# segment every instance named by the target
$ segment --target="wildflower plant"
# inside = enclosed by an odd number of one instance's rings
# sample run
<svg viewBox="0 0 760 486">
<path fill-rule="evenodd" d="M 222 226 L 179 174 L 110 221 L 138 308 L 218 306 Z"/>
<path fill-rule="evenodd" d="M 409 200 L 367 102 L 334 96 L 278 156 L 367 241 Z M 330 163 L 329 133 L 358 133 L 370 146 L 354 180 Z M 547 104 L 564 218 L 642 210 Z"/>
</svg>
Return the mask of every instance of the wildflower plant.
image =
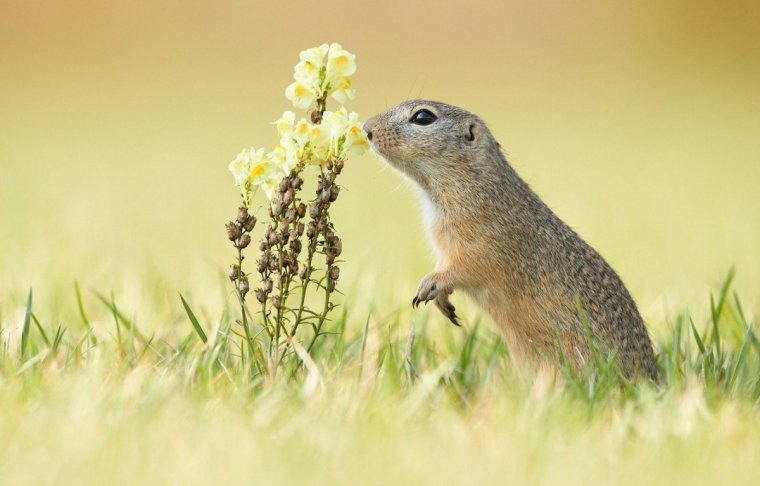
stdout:
<svg viewBox="0 0 760 486">
<path fill-rule="evenodd" d="M 341 173 L 349 156 L 362 154 L 369 146 L 357 114 L 341 106 L 334 111 L 326 111 L 329 96 L 342 104 L 356 96 L 350 79 L 356 70 L 355 55 L 343 49 L 340 44 L 334 43 L 303 50 L 294 69 L 294 82 L 285 89 L 285 97 L 308 116 L 299 118 L 294 111 L 286 111 L 274 123 L 279 143 L 271 150 L 252 148 L 242 150 L 228 166 L 243 197 L 236 219 L 226 224 L 227 236 L 237 251 L 237 259 L 228 272 L 240 304 L 246 351 L 258 370 L 274 375 L 279 365 L 296 351 L 300 357 L 311 350 L 318 338 L 324 334 L 323 327 L 335 305 L 332 299 L 340 276 L 338 257 L 342 254 L 342 242 L 330 217 L 330 209 L 341 192 L 336 180 Z M 258 247 L 259 255 L 253 272 L 243 263 L 257 219 L 251 214 L 255 195 L 260 191 L 266 195 L 268 220 Z M 302 195 L 303 185 L 311 180 L 316 184 L 316 195 L 308 201 Z M 247 306 L 251 293 L 259 305 L 258 311 L 252 313 Z M 251 292 L 252 274 L 259 282 Z M 312 301 L 322 302 L 317 309 L 309 307 Z M 303 328 L 309 329 L 309 334 L 298 333 Z"/>
</svg>

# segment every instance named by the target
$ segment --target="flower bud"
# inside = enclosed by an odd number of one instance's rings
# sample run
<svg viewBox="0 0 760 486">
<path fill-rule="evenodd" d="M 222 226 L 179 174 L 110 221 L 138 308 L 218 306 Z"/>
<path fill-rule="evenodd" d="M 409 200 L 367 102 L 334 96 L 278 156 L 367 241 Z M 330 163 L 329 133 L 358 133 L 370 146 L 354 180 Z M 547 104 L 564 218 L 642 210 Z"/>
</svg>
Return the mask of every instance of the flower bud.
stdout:
<svg viewBox="0 0 760 486">
<path fill-rule="evenodd" d="M 333 166 L 333 161 L 330 159 L 325 162 L 325 166 L 328 170 L 332 170 Z"/>
<path fill-rule="evenodd" d="M 237 246 L 239 249 L 243 249 L 250 245 L 251 239 L 250 235 L 246 233 L 242 235 Z"/>
<path fill-rule="evenodd" d="M 234 264 L 230 266 L 230 269 L 228 273 L 228 276 L 231 281 L 233 281 L 237 280 L 240 275 L 240 269 L 236 264 L 235 266 Z"/>
<path fill-rule="evenodd" d="M 231 222 L 225 225 L 227 236 L 230 241 L 233 241 L 240 237 L 241 233 L 239 226 L 235 222 Z"/>
<path fill-rule="evenodd" d="M 344 166 L 344 161 L 340 160 L 337 160 L 335 164 L 335 168 L 334 172 L 338 174 L 341 172 Z"/>
</svg>

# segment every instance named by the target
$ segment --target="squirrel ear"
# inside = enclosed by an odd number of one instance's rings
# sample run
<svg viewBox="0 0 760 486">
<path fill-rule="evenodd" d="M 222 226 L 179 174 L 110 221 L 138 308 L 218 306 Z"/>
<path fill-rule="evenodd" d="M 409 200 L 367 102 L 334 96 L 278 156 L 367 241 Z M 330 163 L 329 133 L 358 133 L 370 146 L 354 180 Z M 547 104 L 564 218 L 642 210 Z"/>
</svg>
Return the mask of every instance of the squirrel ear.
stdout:
<svg viewBox="0 0 760 486">
<path fill-rule="evenodd" d="M 465 139 L 469 142 L 473 142 L 477 139 L 478 129 L 477 124 L 473 122 L 469 122 L 467 125 L 467 128 L 464 135 Z"/>
</svg>

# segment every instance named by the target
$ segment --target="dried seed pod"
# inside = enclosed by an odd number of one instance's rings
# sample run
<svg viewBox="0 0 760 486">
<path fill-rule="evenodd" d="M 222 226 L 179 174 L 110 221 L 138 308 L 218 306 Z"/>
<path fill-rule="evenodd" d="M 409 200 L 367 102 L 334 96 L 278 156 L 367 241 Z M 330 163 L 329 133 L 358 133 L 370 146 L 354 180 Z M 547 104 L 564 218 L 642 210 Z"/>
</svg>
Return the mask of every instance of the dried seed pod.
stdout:
<svg viewBox="0 0 760 486">
<path fill-rule="evenodd" d="M 247 278 L 246 277 L 242 277 L 238 282 L 238 287 L 240 292 L 243 297 L 248 293 L 249 289 L 249 283 Z"/>
<path fill-rule="evenodd" d="M 244 225 L 248 219 L 249 215 L 247 208 L 244 206 L 242 206 L 238 208 L 237 221 L 240 225 Z"/>
<path fill-rule="evenodd" d="M 292 251 L 299 254 L 302 248 L 302 243 L 301 241 L 297 239 L 293 239 L 290 243 L 290 247 Z"/>
<path fill-rule="evenodd" d="M 333 166 L 333 162 L 332 160 L 328 160 L 325 162 L 325 166 L 328 170 L 332 170 Z"/>
<path fill-rule="evenodd" d="M 273 246 L 279 243 L 279 236 L 276 231 L 271 231 L 268 236 L 268 240 L 270 245 Z"/>
<path fill-rule="evenodd" d="M 304 203 L 300 203 L 296 209 L 296 213 L 298 217 L 299 218 L 304 218 L 306 213 L 306 206 Z"/>
<path fill-rule="evenodd" d="M 318 202 L 316 201 L 312 203 L 311 203 L 309 207 L 309 214 L 311 218 L 316 218 L 319 214 L 320 210 L 320 206 Z"/>
<path fill-rule="evenodd" d="M 281 299 L 279 295 L 272 295 L 270 299 L 274 308 L 276 309 L 280 309 L 281 305 Z"/>
<path fill-rule="evenodd" d="M 288 188 L 283 194 L 283 202 L 286 206 L 292 203 L 294 199 L 295 195 L 294 191 L 292 188 Z"/>
<path fill-rule="evenodd" d="M 243 249 L 250 245 L 251 239 L 250 235 L 246 233 L 242 235 L 237 245 L 238 248 Z"/>
<path fill-rule="evenodd" d="M 291 183 L 290 183 L 292 188 L 297 190 L 301 188 L 303 184 L 303 180 L 300 176 L 296 175 L 291 179 Z"/>
<path fill-rule="evenodd" d="M 271 205 L 271 214 L 273 218 L 278 216 L 282 213 L 283 209 L 283 205 L 279 202 L 275 202 L 273 201 Z"/>
<path fill-rule="evenodd" d="M 290 182 L 290 178 L 286 176 L 286 177 L 281 180 L 278 188 L 280 193 L 285 193 L 290 186 L 291 180 Z"/>
<path fill-rule="evenodd" d="M 336 256 L 332 251 L 328 251 L 326 254 L 326 262 L 328 265 L 332 265 L 335 261 L 335 256 Z"/>
<path fill-rule="evenodd" d="M 339 279 L 340 273 L 340 268 L 337 266 L 332 266 L 329 271 L 329 275 L 331 280 L 336 281 Z"/>
<path fill-rule="evenodd" d="M 336 236 L 332 244 L 332 249 L 336 256 L 336 257 L 341 255 L 342 251 L 342 242 L 340 238 Z"/>
<path fill-rule="evenodd" d="M 244 224 L 243 225 L 244 229 L 248 232 L 252 231 L 257 221 L 257 220 L 254 215 L 249 215 Z"/>
<path fill-rule="evenodd" d="M 310 114 L 310 119 L 313 124 L 318 124 L 321 122 L 322 118 L 322 114 L 320 110 L 313 110 Z"/>
<path fill-rule="evenodd" d="M 340 174 L 344 166 L 344 161 L 340 160 L 339 160 L 335 162 L 335 166 L 334 171 L 336 174 Z"/>
<path fill-rule="evenodd" d="M 296 232 L 298 236 L 301 236 L 304 232 L 305 227 L 304 224 L 299 222 L 296 226 Z"/>
<path fill-rule="evenodd" d="M 254 291 L 254 294 L 258 302 L 263 304 L 265 302 L 266 298 L 266 294 L 263 290 L 259 288 Z"/>
<path fill-rule="evenodd" d="M 264 239 L 259 242 L 259 250 L 263 252 L 268 250 L 270 247 L 267 240 L 265 239 Z"/>
<path fill-rule="evenodd" d="M 240 269 L 238 265 L 234 264 L 232 266 L 231 264 L 228 274 L 229 279 L 234 282 L 234 281 L 238 279 L 240 275 Z"/>
<path fill-rule="evenodd" d="M 310 221 L 306 230 L 307 237 L 310 239 L 316 236 L 317 230 L 317 225 L 315 221 Z"/>
<path fill-rule="evenodd" d="M 299 276 L 301 280 L 305 280 L 307 277 L 307 273 L 309 272 L 308 268 L 309 268 L 305 263 L 301 268 L 299 274 Z"/>
<path fill-rule="evenodd" d="M 263 281 L 263 289 L 267 294 L 271 292 L 273 288 L 273 281 L 268 278 Z"/>
<path fill-rule="evenodd" d="M 318 201 L 322 203 L 326 203 L 330 201 L 331 195 L 331 191 L 328 189 L 325 189 L 321 190 L 318 197 Z"/>
<path fill-rule="evenodd" d="M 227 236 L 230 241 L 234 241 L 241 236 L 241 232 L 240 228 L 235 222 L 231 222 L 225 225 Z"/>
<path fill-rule="evenodd" d="M 257 272 L 261 274 L 265 272 L 269 266 L 269 260 L 267 257 L 267 255 L 263 255 L 258 261 L 257 259 Z"/>
<path fill-rule="evenodd" d="M 336 185 L 333 185 L 330 190 L 329 199 L 330 202 L 333 202 L 337 200 L 340 191 L 340 187 Z"/>
</svg>

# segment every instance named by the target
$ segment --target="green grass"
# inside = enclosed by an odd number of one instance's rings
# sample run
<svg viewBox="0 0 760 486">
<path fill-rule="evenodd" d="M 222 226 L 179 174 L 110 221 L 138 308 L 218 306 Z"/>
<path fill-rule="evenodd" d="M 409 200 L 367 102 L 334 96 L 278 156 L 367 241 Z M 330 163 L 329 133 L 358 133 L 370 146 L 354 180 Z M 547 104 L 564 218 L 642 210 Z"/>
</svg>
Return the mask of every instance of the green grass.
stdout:
<svg viewBox="0 0 760 486">
<path fill-rule="evenodd" d="M 662 383 L 621 384 L 612 368 L 575 377 L 567 373 L 557 382 L 514 374 L 506 348 L 486 322 L 473 321 L 460 331 L 434 314 L 416 313 L 394 312 L 386 316 L 334 312 L 329 331 L 312 349 L 313 362 L 290 358 L 275 378 L 254 365 L 232 299 L 215 321 L 205 318 L 200 300 L 177 296 L 170 322 L 154 327 L 163 331 L 146 335 L 118 304 L 119 296 L 70 288 L 69 315 L 79 320 L 65 325 L 40 319 L 30 290 L 20 324 L 1 313 L 0 391 L 0 476 L 5 484 L 78 482 L 208 484 L 222 481 L 327 484 L 551 483 L 678 484 L 751 484 L 760 474 L 760 345 L 752 318 L 747 315 L 732 287 L 732 272 L 710 299 L 707 322 L 696 322 L 685 312 L 658 327 L 669 331 L 655 340 Z"/>
</svg>

